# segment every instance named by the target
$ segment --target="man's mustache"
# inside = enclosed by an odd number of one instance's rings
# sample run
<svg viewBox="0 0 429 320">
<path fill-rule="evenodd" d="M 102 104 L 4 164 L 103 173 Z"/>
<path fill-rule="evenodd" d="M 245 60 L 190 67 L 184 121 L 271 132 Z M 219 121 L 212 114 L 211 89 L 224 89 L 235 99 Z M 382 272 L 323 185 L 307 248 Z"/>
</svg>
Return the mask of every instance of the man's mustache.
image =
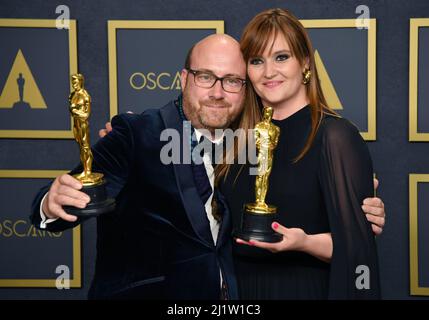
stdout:
<svg viewBox="0 0 429 320">
<path fill-rule="evenodd" d="M 204 105 L 214 107 L 219 107 L 219 108 L 223 107 L 227 108 L 231 107 L 231 104 L 225 101 L 219 100 L 201 100 L 200 103 L 200 105 Z"/>
</svg>

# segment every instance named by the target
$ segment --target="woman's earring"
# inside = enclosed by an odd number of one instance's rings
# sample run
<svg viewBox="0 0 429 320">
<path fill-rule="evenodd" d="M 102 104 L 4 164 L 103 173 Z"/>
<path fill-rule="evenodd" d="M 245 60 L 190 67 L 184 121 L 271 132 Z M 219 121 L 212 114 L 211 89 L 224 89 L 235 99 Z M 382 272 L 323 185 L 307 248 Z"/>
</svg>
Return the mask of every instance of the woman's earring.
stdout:
<svg viewBox="0 0 429 320">
<path fill-rule="evenodd" d="M 305 85 L 309 83 L 311 78 L 311 71 L 309 69 L 305 69 L 303 72 L 303 79 L 302 83 Z"/>
</svg>

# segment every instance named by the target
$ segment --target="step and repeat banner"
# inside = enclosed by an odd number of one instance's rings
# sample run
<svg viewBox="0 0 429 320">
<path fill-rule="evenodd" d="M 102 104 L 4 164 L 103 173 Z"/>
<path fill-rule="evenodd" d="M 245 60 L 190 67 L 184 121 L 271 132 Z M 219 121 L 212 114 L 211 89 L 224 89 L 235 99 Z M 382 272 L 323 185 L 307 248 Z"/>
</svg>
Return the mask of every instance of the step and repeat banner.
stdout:
<svg viewBox="0 0 429 320">
<path fill-rule="evenodd" d="M 71 118 L 66 108 L 67 98 L 70 92 L 69 74 L 77 72 L 77 56 L 76 21 L 70 21 L 68 29 L 58 30 L 56 20 L 0 19 L 0 38 L 3 44 L 0 50 L 0 138 L 31 139 L 37 138 L 62 139 L 73 137 Z M 57 233 L 37 230 L 29 221 L 31 203 L 36 191 L 48 183 L 58 175 L 68 171 L 50 170 L 10 170 L 0 167 L 0 252 L 2 259 L 0 266 L 0 287 L 55 287 L 61 284 L 61 277 L 65 275 L 69 278 L 71 287 L 81 287 L 81 239 L 80 226 L 73 230 Z"/>
<path fill-rule="evenodd" d="M 429 19 L 410 19 L 410 59 L 409 64 L 410 68 L 409 75 L 409 141 L 416 141 L 429 142 L 429 89 L 429 43 Z M 411 294 L 429 296 L 429 199 L 429 174 L 413 174 L 409 174 L 409 189 L 410 223 L 409 227 L 410 241 L 410 284 Z"/>
</svg>

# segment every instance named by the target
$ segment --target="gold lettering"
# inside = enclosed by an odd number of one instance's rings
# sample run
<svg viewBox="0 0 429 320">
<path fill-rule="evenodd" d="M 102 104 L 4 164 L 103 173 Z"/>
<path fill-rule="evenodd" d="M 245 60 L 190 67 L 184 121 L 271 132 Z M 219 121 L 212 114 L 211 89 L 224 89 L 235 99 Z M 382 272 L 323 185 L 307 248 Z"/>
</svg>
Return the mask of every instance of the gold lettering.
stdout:
<svg viewBox="0 0 429 320">
<path fill-rule="evenodd" d="M 28 221 L 20 219 L 22 220 L 11 221 L 13 220 L 6 220 L 0 221 L 0 236 L 8 238 L 14 236 L 19 238 L 32 237 L 40 237 L 44 238 L 44 237 L 48 236 L 52 238 L 58 238 L 62 236 L 64 232 L 51 232 L 37 229 L 36 227 L 28 223 Z"/>
<path fill-rule="evenodd" d="M 30 237 L 37 237 L 37 231 L 36 229 L 32 224 L 29 229 L 28 228 L 26 236 L 28 237 L 32 236 Z"/>
<path fill-rule="evenodd" d="M 173 89 L 174 85 L 175 84 L 176 84 L 176 88 L 174 89 L 178 90 L 182 90 L 181 89 L 180 74 L 181 73 L 177 72 L 175 77 L 171 85 L 171 88 L 169 89 Z"/>
<path fill-rule="evenodd" d="M 151 72 L 150 71 L 147 75 L 148 82 L 149 82 L 153 85 L 150 86 L 148 83 L 147 87 L 148 90 L 154 90 L 156 87 L 156 79 L 154 77 L 156 76 L 155 73 Z"/>
<path fill-rule="evenodd" d="M 145 88 L 149 90 L 154 90 L 158 88 L 161 90 L 181 90 L 180 73 L 178 70 L 175 74 L 174 79 L 170 82 L 172 78 L 172 74 L 167 72 L 162 72 L 158 75 L 153 72 L 148 72 L 146 75 L 140 72 L 136 72 L 131 75 L 129 79 L 129 82 L 132 88 L 136 90 L 141 90 Z"/>
<path fill-rule="evenodd" d="M 12 227 L 12 221 L 10 220 L 4 220 L 4 221 L 3 225 L 4 229 L 9 231 L 9 233 L 3 232 L 3 235 L 8 238 L 9 236 L 10 238 L 13 234 Z"/>
<path fill-rule="evenodd" d="M 169 90 L 169 87 L 167 86 L 163 86 L 160 81 L 161 77 L 168 76 L 170 79 L 171 75 L 168 73 L 164 72 L 160 74 L 159 74 L 157 78 L 157 84 L 161 90 Z"/>
<path fill-rule="evenodd" d="M 133 74 L 132 74 L 129 81 L 132 88 L 136 90 L 140 90 L 144 88 L 146 84 L 147 81 L 146 78 L 143 73 L 137 72 Z M 141 77 L 143 81 L 143 82 L 140 86 L 134 85 L 135 77 Z"/>
<path fill-rule="evenodd" d="M 43 230 L 37 229 L 33 226 L 30 227 L 34 229 L 35 229 L 37 233 L 38 234 L 34 236 L 37 237 L 37 235 L 40 237 L 45 237 L 46 233 L 47 232 Z"/>
<path fill-rule="evenodd" d="M 13 229 L 14 233 L 17 237 L 21 237 L 21 238 L 26 236 L 26 234 L 24 233 L 19 233 L 17 230 L 18 223 L 19 224 L 24 224 L 25 226 L 26 222 L 27 221 L 21 220 L 17 220 L 13 225 Z"/>
</svg>

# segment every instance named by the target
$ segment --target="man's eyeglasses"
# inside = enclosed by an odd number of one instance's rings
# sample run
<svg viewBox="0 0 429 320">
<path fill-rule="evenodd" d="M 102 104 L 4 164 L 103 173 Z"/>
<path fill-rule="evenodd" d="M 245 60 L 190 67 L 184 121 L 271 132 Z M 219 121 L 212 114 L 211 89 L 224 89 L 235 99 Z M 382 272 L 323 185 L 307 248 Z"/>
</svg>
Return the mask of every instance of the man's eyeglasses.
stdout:
<svg viewBox="0 0 429 320">
<path fill-rule="evenodd" d="M 231 93 L 236 93 L 240 92 L 242 88 L 245 84 L 246 80 L 236 77 L 230 76 L 222 77 L 218 77 L 212 73 L 205 71 L 195 70 L 191 69 L 187 69 L 189 73 L 194 74 L 194 82 L 198 87 L 207 88 L 212 88 L 218 80 L 219 80 L 224 91 Z"/>
</svg>

